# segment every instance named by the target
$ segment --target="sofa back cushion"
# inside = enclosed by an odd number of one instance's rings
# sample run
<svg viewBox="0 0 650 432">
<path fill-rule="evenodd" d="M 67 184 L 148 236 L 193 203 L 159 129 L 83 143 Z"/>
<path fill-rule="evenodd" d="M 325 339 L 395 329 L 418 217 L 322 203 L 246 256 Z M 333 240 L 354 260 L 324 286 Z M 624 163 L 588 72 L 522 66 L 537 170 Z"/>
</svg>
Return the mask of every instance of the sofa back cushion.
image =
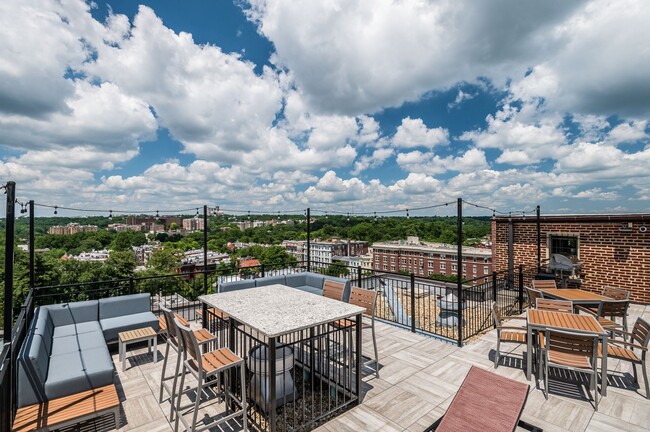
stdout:
<svg viewBox="0 0 650 432">
<path fill-rule="evenodd" d="M 286 277 L 283 275 L 277 275 L 279 276 L 274 276 L 255 279 L 257 287 L 266 286 L 274 284 L 277 284 L 286 285 Z"/>
<path fill-rule="evenodd" d="M 296 274 L 292 274 L 286 275 L 286 285 L 290 286 L 291 287 L 298 287 L 305 286 L 307 285 L 306 278 L 306 273 L 294 273 Z"/>
<path fill-rule="evenodd" d="M 151 305 L 150 294 L 146 293 L 141 294 L 137 294 L 120 296 L 101 299 L 99 301 L 99 320 L 100 320 L 145 312 L 151 311 Z"/>
<path fill-rule="evenodd" d="M 91 300 L 87 301 L 65 303 L 42 306 L 43 309 L 47 309 L 51 318 L 54 327 L 64 326 L 69 325 L 92 321 L 98 321 L 98 300 Z"/>
<path fill-rule="evenodd" d="M 45 401 L 44 388 L 44 383 L 47 376 L 47 371 L 49 364 L 49 356 L 45 345 L 41 335 L 36 335 L 32 332 L 27 334 L 19 352 L 18 363 L 17 402 L 18 407 L 22 407 Z"/>
<path fill-rule="evenodd" d="M 324 276 L 320 274 L 308 272 L 307 274 L 306 272 L 306 285 L 314 287 L 322 290 L 323 286 L 324 278 Z"/>
<path fill-rule="evenodd" d="M 54 334 L 54 325 L 48 309 L 43 307 L 36 308 L 30 331 L 34 333 L 42 336 L 47 348 L 48 355 L 51 355 L 52 345 L 52 341 Z"/>
<path fill-rule="evenodd" d="M 220 293 L 240 290 L 252 288 L 256 287 L 256 283 L 254 279 L 250 279 L 248 280 L 244 280 L 222 283 L 219 286 L 219 291 Z"/>
</svg>

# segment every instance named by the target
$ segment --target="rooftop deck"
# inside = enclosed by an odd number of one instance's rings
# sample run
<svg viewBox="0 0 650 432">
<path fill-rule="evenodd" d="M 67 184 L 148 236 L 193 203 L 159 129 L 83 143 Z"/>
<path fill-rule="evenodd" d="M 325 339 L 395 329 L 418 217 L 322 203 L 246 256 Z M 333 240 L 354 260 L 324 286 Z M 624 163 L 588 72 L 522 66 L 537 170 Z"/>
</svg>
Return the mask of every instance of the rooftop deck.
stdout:
<svg viewBox="0 0 650 432">
<path fill-rule="evenodd" d="M 381 369 L 379 379 L 368 373 L 364 378 L 362 403 L 318 428 L 318 432 L 365 431 L 423 431 L 444 414 L 471 366 L 475 366 L 494 371 L 493 362 L 496 334 L 494 330 L 462 348 L 386 324 L 378 323 L 377 334 Z M 546 431 L 645 431 L 650 429 L 650 401 L 634 382 L 630 363 L 609 359 L 609 370 L 615 372 L 610 375 L 608 393 L 600 402 L 599 411 L 595 412 L 583 384 L 587 382 L 585 378 L 576 377 L 577 383 L 551 379 L 549 399 L 545 400 L 542 391 L 535 388 L 533 380 L 522 419 Z M 167 432 L 173 430 L 169 422 L 169 402 L 158 403 L 159 381 L 165 344 L 159 344 L 159 362 L 154 364 L 146 346 L 130 351 L 125 373 L 117 366 L 116 382 L 122 403 L 122 412 L 119 431 Z M 523 369 L 525 346 L 513 346 L 495 373 L 526 383 Z M 633 323 L 639 315 L 650 320 L 650 306 L 631 305 L 629 322 Z M 217 403 L 201 410 L 199 417 L 221 415 L 224 405 Z M 364 352 L 371 352 L 370 333 L 364 334 Z M 233 421 L 229 426 L 217 430 L 232 431 L 241 430 L 241 425 Z M 105 426 L 91 425 L 89 430 L 113 430 L 112 422 Z M 118 354 L 114 352 L 113 361 L 118 364 Z M 173 368 L 174 360 L 168 367 Z"/>
</svg>

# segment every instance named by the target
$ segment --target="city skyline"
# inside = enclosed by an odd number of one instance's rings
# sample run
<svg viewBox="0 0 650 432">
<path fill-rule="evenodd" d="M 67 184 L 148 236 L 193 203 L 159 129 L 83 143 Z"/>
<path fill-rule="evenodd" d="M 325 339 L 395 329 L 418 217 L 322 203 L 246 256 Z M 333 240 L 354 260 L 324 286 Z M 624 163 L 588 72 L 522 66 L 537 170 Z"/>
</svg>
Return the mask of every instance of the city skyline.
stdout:
<svg viewBox="0 0 650 432">
<path fill-rule="evenodd" d="M 180 6 L 175 1 L 107 2 L 10 0 L 0 6 L 0 105 L 0 172 L 5 179 L 17 182 L 19 199 L 32 199 L 43 204 L 88 208 L 155 208 L 167 201 L 169 208 L 197 207 L 206 203 L 243 210 L 282 211 L 309 207 L 350 212 L 412 208 L 463 199 L 503 211 L 532 210 L 539 204 L 544 213 L 594 213 L 647 212 L 650 195 L 650 81 L 650 54 L 641 41 L 650 39 L 650 5 L 641 1 L 521 2 L 330 2 L 326 4 L 260 0 L 225 2 L 196 1 Z M 416 216 L 455 214 L 455 206 L 412 214 Z M 490 211 L 466 207 L 467 215 L 491 215 Z"/>
</svg>

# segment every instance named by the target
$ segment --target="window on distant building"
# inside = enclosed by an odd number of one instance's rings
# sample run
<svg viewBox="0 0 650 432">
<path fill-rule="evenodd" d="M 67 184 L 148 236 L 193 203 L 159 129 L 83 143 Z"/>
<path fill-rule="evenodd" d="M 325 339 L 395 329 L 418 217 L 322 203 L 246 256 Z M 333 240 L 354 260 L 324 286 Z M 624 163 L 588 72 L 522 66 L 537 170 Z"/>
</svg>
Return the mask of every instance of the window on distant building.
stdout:
<svg viewBox="0 0 650 432">
<path fill-rule="evenodd" d="M 577 261 L 579 254 L 579 241 L 577 236 L 555 235 L 550 235 L 548 245 L 549 243 L 549 256 L 553 254 L 560 254 L 565 256 L 573 260 Z"/>
<path fill-rule="evenodd" d="M 446 270 L 446 263 L 442 262 L 440 264 L 440 269 L 442 270 Z"/>
<path fill-rule="evenodd" d="M 395 272 L 393 271 L 395 271 L 395 266 L 393 265 L 391 265 L 391 271 Z"/>
<path fill-rule="evenodd" d="M 483 272 L 484 274 L 488 274 L 489 271 L 489 267 L 488 266 L 484 266 L 483 268 Z"/>
<path fill-rule="evenodd" d="M 457 264 L 452 264 L 451 268 L 452 270 L 453 271 L 457 271 Z"/>
</svg>

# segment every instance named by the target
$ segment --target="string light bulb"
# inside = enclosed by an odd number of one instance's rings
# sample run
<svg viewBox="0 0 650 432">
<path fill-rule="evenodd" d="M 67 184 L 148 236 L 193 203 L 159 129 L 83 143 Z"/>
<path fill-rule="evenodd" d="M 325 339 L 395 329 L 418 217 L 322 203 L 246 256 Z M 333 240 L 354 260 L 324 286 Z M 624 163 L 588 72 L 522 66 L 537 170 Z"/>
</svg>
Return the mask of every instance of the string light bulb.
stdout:
<svg viewBox="0 0 650 432">
<path fill-rule="evenodd" d="M 199 208 L 197 208 L 196 211 L 196 215 L 194 216 L 198 217 L 199 215 Z"/>
<path fill-rule="evenodd" d="M 377 213 L 375 210 L 374 215 L 374 219 L 377 220 Z"/>
<path fill-rule="evenodd" d="M 113 217 L 112 210 L 109 210 L 109 217 L 108 215 L 109 220 L 112 220 Z"/>
<path fill-rule="evenodd" d="M 406 211 L 406 215 L 407 219 L 410 219 L 410 216 L 408 208 Z"/>
<path fill-rule="evenodd" d="M 350 221 L 350 214 L 348 211 L 347 216 L 347 221 Z"/>
<path fill-rule="evenodd" d="M 156 218 L 159 218 L 159 212 L 160 211 L 156 210 Z"/>
<path fill-rule="evenodd" d="M 58 210 L 58 206 L 54 206 L 54 215 L 57 215 L 58 213 L 57 208 Z"/>
</svg>

